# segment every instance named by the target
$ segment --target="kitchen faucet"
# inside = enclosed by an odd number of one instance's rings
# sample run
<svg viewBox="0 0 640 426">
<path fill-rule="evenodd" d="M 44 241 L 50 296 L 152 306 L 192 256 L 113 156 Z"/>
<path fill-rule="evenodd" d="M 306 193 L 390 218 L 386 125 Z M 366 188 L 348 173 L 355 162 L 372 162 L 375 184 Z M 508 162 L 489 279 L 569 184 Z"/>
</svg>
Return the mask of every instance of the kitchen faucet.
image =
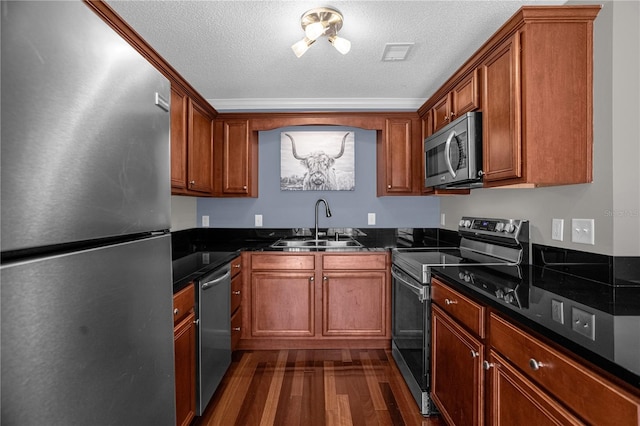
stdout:
<svg viewBox="0 0 640 426">
<path fill-rule="evenodd" d="M 321 198 L 322 199 L 318 199 L 315 205 L 315 241 L 318 241 L 319 237 L 318 224 L 318 206 L 322 201 L 325 205 L 326 212 L 325 210 L 326 217 L 330 217 L 332 216 L 331 211 L 328 204 L 326 200 Z"/>
</svg>

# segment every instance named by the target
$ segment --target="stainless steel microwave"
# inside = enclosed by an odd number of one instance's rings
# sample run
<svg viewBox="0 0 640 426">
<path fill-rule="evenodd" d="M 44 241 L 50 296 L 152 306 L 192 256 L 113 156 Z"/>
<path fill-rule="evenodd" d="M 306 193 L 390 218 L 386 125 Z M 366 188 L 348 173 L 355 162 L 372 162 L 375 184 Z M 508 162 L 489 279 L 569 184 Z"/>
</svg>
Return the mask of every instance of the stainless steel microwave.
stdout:
<svg viewBox="0 0 640 426">
<path fill-rule="evenodd" d="M 481 112 L 469 112 L 453 121 L 449 124 L 424 140 L 425 158 L 425 187 L 477 187 L 482 186 L 482 118 Z"/>
</svg>

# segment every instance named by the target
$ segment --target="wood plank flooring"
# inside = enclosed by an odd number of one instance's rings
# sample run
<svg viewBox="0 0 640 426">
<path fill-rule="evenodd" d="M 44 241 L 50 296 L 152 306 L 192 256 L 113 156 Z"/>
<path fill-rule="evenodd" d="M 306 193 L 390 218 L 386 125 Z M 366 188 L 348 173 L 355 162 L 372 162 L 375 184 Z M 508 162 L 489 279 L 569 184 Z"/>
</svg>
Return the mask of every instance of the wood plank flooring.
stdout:
<svg viewBox="0 0 640 426">
<path fill-rule="evenodd" d="M 348 349 L 336 350 L 299 349 L 301 350 L 239 351 L 234 354 L 234 361 L 203 415 L 195 420 L 194 426 L 248 426 L 293 425 L 312 426 L 337 425 L 341 426 L 360 425 L 404 425 L 443 426 L 444 422 L 438 417 L 423 418 L 389 352 L 384 350 Z"/>
</svg>

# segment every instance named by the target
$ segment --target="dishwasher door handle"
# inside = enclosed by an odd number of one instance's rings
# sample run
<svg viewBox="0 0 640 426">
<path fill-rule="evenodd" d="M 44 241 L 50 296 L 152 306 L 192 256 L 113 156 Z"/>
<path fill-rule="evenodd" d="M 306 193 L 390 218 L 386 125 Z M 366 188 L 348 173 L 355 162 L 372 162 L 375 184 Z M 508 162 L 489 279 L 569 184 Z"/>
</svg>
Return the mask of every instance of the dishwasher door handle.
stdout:
<svg viewBox="0 0 640 426">
<path fill-rule="evenodd" d="M 228 271 L 223 275 L 215 279 L 202 284 L 202 287 L 201 285 L 202 290 L 206 290 L 211 288 L 217 284 L 225 280 L 230 277 L 230 271 Z"/>
</svg>

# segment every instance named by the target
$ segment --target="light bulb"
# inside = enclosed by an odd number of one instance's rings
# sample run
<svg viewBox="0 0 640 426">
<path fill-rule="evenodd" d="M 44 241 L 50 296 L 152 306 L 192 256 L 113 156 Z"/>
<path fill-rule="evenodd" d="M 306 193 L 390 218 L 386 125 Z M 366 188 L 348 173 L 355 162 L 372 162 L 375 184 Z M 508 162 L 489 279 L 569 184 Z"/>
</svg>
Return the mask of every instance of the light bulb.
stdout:
<svg viewBox="0 0 640 426">
<path fill-rule="evenodd" d="M 336 49 L 337 50 L 342 54 L 347 54 L 350 50 L 351 46 L 351 42 L 346 39 L 336 36 L 332 36 L 334 37 L 329 38 L 329 40 Z"/>
<path fill-rule="evenodd" d="M 310 24 L 305 27 L 305 34 L 307 38 L 311 40 L 315 40 L 319 37 L 325 32 L 325 28 L 323 24 L 320 22 L 315 22 L 311 24 Z"/>
<path fill-rule="evenodd" d="M 299 58 L 305 53 L 314 42 L 314 40 L 310 40 L 306 37 L 301 40 L 297 42 L 293 45 L 291 47 L 295 55 Z"/>
</svg>

